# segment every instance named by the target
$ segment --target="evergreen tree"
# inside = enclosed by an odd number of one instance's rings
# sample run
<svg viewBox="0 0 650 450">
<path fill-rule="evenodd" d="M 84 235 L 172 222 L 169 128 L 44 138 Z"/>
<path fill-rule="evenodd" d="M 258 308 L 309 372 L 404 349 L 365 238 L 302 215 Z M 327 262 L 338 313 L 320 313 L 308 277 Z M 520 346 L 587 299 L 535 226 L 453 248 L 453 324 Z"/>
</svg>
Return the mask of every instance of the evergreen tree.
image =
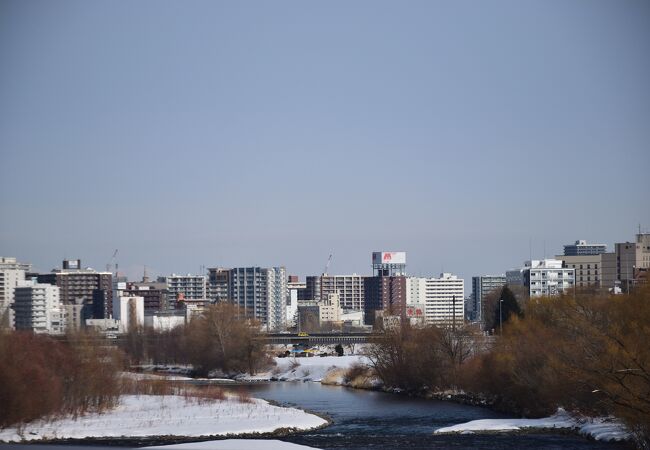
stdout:
<svg viewBox="0 0 650 450">
<path fill-rule="evenodd" d="M 510 318 L 514 315 L 521 318 L 523 314 L 513 292 L 506 286 L 501 289 L 501 293 L 495 309 L 494 323 L 497 332 L 499 332 L 500 326 L 498 325 L 507 323 Z"/>
</svg>

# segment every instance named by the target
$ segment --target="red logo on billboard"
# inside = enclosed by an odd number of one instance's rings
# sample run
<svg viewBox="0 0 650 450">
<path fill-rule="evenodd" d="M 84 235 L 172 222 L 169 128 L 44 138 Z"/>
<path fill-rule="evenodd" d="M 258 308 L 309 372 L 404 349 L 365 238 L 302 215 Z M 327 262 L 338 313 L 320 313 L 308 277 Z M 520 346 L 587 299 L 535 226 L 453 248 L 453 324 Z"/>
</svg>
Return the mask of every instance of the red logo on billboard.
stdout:
<svg viewBox="0 0 650 450">
<path fill-rule="evenodd" d="M 392 254 L 390 253 L 384 253 L 383 258 L 384 261 L 390 261 L 392 258 Z"/>
</svg>

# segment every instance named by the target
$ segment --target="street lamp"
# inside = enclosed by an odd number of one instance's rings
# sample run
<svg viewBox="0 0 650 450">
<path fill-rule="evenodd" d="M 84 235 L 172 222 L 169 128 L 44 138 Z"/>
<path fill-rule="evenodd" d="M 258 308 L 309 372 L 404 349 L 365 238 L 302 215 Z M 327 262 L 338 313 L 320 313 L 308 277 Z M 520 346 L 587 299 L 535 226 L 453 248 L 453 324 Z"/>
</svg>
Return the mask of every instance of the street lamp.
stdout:
<svg viewBox="0 0 650 450">
<path fill-rule="evenodd" d="M 500 299 L 499 302 L 499 319 L 500 333 L 498 334 L 502 335 L 502 305 L 503 299 Z"/>
</svg>

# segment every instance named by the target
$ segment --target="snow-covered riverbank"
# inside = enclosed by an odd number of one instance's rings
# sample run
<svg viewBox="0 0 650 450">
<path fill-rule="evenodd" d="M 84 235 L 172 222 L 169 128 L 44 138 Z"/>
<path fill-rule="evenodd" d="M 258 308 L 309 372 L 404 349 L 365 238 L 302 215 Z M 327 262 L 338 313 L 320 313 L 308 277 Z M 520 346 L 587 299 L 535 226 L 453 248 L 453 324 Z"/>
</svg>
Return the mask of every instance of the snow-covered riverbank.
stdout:
<svg viewBox="0 0 650 450">
<path fill-rule="evenodd" d="M 589 436 L 597 440 L 609 441 L 631 440 L 631 435 L 619 421 L 609 418 L 576 418 L 560 408 L 557 413 L 550 417 L 537 419 L 482 419 L 437 429 L 434 433 L 464 433 L 487 432 L 500 432 L 519 431 L 529 429 L 550 429 L 554 428 L 573 429 L 584 435 Z"/>
<path fill-rule="evenodd" d="M 240 381 L 267 381 L 271 380 L 284 381 L 311 381 L 320 382 L 326 375 L 329 372 L 336 369 L 347 369 L 356 363 L 360 363 L 364 364 L 368 362 L 364 356 L 358 355 L 349 355 L 345 356 L 309 357 L 294 358 L 290 357 L 284 358 L 276 358 L 276 367 L 269 371 L 251 376 L 247 374 L 236 377 Z"/>
<path fill-rule="evenodd" d="M 67 417 L 50 421 L 38 420 L 25 425 L 20 430 L 14 427 L 0 430 L 0 441 L 13 442 L 49 439 L 73 439 L 119 437 L 175 436 L 192 437 L 255 433 L 270 433 L 282 428 L 292 428 L 298 430 L 307 430 L 323 426 L 328 423 L 325 419 L 298 409 L 274 406 L 264 400 L 252 399 L 246 402 L 240 402 L 235 396 L 222 400 L 211 400 L 171 396 L 127 395 L 122 397 L 119 406 L 112 410 L 99 414 L 87 414 L 77 418 Z"/>
</svg>

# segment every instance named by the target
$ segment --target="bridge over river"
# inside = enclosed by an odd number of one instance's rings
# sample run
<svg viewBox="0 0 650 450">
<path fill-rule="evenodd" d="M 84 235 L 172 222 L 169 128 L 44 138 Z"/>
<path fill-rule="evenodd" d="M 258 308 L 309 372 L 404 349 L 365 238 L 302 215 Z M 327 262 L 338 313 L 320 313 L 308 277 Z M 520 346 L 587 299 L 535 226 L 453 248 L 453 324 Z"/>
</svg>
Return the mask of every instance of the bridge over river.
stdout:
<svg viewBox="0 0 650 450">
<path fill-rule="evenodd" d="M 313 345 L 342 344 L 368 343 L 372 338 L 378 335 L 371 333 L 312 333 L 308 334 L 304 333 L 269 333 L 261 336 L 268 344 L 304 344 L 308 346 Z"/>
</svg>

